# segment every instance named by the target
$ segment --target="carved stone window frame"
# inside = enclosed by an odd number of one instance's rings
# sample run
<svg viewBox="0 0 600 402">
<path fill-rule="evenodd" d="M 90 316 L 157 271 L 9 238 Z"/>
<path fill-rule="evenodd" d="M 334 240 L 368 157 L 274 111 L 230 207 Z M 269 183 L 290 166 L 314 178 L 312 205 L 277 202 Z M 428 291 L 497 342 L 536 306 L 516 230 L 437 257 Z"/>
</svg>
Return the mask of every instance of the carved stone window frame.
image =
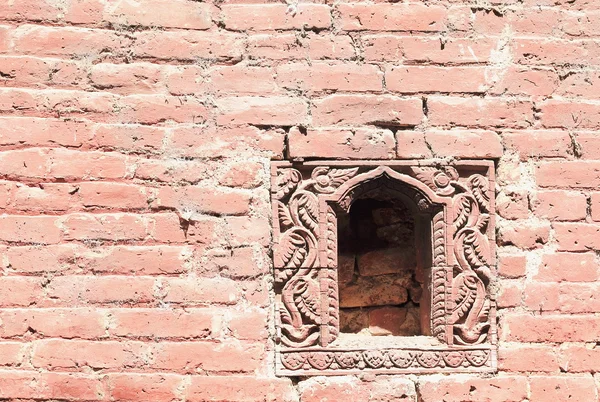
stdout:
<svg viewBox="0 0 600 402">
<path fill-rule="evenodd" d="M 371 161 L 324 161 L 272 162 L 271 184 L 276 337 L 276 374 L 284 376 L 337 375 L 369 372 L 378 373 L 493 372 L 497 371 L 497 338 L 495 297 L 494 293 L 496 272 L 495 251 L 495 186 L 494 163 L 489 160 L 466 160 L 451 162 L 435 160 Z M 430 337 L 358 338 L 343 343 L 339 334 L 339 316 L 337 266 L 337 214 L 348 211 L 352 202 L 382 188 L 406 199 L 412 199 L 417 208 L 430 214 L 431 262 L 424 292 L 430 303 Z"/>
</svg>

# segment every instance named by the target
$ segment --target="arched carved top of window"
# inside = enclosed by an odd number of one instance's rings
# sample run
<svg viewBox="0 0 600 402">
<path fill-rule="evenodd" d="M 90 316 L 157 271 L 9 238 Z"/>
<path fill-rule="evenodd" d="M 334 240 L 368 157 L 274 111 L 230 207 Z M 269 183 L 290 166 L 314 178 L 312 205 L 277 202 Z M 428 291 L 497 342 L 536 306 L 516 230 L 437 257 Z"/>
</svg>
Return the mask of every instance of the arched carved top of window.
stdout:
<svg viewBox="0 0 600 402">
<path fill-rule="evenodd" d="M 495 275 L 494 224 L 494 164 L 488 161 L 468 161 L 446 164 L 435 161 L 402 161 L 386 163 L 380 161 L 340 162 L 324 161 L 299 164 L 276 162 L 272 164 L 273 250 L 276 302 L 277 356 L 277 372 L 282 375 L 343 374 L 362 371 L 416 373 L 458 371 L 494 371 L 496 367 L 496 336 L 494 296 L 492 292 Z M 424 257 L 421 262 L 426 272 L 427 283 L 424 287 L 427 303 L 425 337 L 395 337 L 384 340 L 372 338 L 347 340 L 340 334 L 338 291 L 338 218 L 349 211 L 352 204 L 358 199 L 381 198 L 398 199 L 419 217 L 422 242 L 416 246 Z"/>
</svg>

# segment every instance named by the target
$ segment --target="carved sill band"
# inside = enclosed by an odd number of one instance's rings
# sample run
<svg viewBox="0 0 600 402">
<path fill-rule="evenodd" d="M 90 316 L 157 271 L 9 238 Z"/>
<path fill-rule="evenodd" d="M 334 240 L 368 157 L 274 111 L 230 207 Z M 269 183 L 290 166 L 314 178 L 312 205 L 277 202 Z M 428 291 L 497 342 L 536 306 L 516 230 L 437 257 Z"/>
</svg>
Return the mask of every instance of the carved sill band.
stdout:
<svg viewBox="0 0 600 402">
<path fill-rule="evenodd" d="M 372 372 L 384 374 L 428 373 L 443 371 L 448 372 L 467 372 L 471 371 L 492 372 L 496 364 L 496 350 L 491 348 L 473 348 L 461 350 L 451 349 L 387 348 L 383 349 L 341 350 L 322 348 L 302 351 L 286 351 L 278 353 L 277 370 L 280 375 L 300 376 L 315 375 L 355 374 L 363 372 Z"/>
</svg>

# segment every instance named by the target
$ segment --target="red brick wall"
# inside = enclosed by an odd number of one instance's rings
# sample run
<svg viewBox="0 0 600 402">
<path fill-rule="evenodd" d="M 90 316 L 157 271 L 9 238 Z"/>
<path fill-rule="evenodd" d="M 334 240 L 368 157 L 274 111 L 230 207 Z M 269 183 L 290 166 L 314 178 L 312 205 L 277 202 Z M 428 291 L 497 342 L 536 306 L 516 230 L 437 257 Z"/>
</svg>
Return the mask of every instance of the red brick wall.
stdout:
<svg viewBox="0 0 600 402">
<path fill-rule="evenodd" d="M 600 221 L 600 121 L 600 2 L 596 0 L 523 0 L 498 3 L 453 1 L 403 3 L 257 4 L 233 0 L 206 3 L 189 0 L 0 0 L 0 310 L 0 397 L 4 400 L 152 401 L 525 401 L 597 401 L 600 363 L 599 275 Z M 343 377 L 292 380 L 274 377 L 268 162 L 272 159 L 303 157 L 390 159 L 392 158 L 497 158 L 500 373 L 486 378 L 471 375 Z"/>
</svg>

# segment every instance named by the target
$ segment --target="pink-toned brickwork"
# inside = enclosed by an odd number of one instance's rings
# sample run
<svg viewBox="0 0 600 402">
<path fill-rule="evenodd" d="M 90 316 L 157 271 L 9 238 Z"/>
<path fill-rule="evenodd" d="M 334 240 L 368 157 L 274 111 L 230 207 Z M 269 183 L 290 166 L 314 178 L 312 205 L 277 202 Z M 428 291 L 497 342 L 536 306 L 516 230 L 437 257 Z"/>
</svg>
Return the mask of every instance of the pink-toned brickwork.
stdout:
<svg viewBox="0 0 600 402">
<path fill-rule="evenodd" d="M 543 0 L 399 2 L 388 1 L 138 0 L 0 0 L 0 400 L 20 402 L 213 401 L 526 402 L 599 401 L 600 284 L 600 0 Z M 282 239 L 296 245 L 293 261 L 314 261 L 308 276 L 334 272 L 304 289 L 326 304 L 309 306 L 330 321 L 310 321 L 300 309 L 281 321 L 285 263 L 277 251 L 283 234 L 272 230 L 279 213 L 272 200 L 271 164 L 298 170 L 305 182 L 318 167 L 318 183 L 307 192 L 321 198 L 331 189 L 331 169 L 358 170 L 344 183 L 382 167 L 419 181 L 424 193 L 437 192 L 408 167 L 456 168 L 463 190 L 435 196 L 447 199 L 472 191 L 471 176 L 486 173 L 466 170 L 470 162 L 491 167 L 496 176 L 489 188 L 495 214 L 464 199 L 465 226 L 455 230 L 453 218 L 405 213 L 414 202 L 383 194 L 402 219 L 396 221 L 373 206 L 370 216 L 386 245 L 363 250 L 343 244 L 333 253 L 333 239 L 316 237 L 317 253 L 302 248 L 311 241 L 304 230 Z M 419 221 L 448 228 L 445 246 L 454 249 L 455 264 L 424 264 L 422 256 L 404 253 L 408 240 L 421 245 Z M 345 204 L 342 200 L 333 221 L 325 220 L 326 232 L 342 234 Z M 427 289 L 444 283 L 444 309 L 432 309 Z M 338 286 L 339 326 L 333 322 L 330 304 Z M 483 237 L 487 236 L 489 248 L 464 247 Z M 407 229 L 406 237 L 391 241 L 399 223 Z M 381 254 L 406 261 L 392 269 Z M 308 195 L 293 202 L 305 209 L 314 200 Z M 293 332 L 293 342 L 317 342 L 310 346 L 284 345 Z M 456 301 L 475 299 L 463 313 Z M 302 228 L 315 217 L 309 213 L 299 221 Z M 469 262 L 466 275 L 456 252 Z M 437 276 L 421 275 L 437 265 Z M 354 259 L 351 279 L 346 269 Z M 345 338 L 345 348 L 332 351 Z"/>
</svg>

